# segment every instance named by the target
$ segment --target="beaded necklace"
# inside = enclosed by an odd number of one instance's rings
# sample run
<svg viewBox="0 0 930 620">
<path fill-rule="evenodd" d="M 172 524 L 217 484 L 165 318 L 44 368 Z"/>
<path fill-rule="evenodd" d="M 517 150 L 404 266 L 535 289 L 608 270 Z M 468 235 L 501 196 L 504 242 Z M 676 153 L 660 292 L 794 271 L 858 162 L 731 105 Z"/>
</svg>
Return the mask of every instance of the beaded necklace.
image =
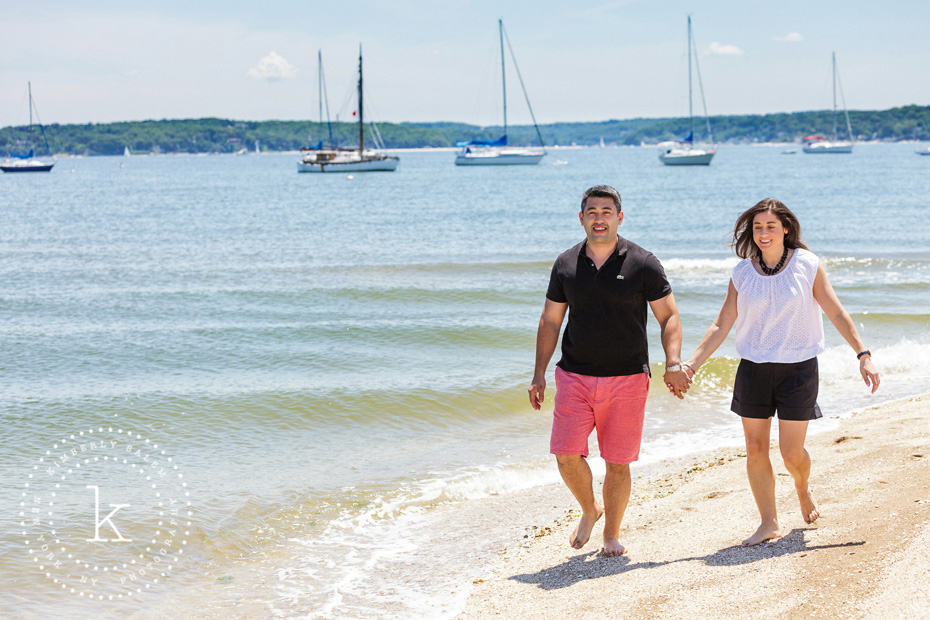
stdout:
<svg viewBox="0 0 930 620">
<path fill-rule="evenodd" d="M 762 271 L 765 275 L 773 275 L 779 272 L 784 264 L 788 254 L 788 250 L 787 246 L 785 246 L 781 257 L 777 264 L 772 268 L 767 267 L 764 260 L 760 253 L 760 267 Z"/>
</svg>

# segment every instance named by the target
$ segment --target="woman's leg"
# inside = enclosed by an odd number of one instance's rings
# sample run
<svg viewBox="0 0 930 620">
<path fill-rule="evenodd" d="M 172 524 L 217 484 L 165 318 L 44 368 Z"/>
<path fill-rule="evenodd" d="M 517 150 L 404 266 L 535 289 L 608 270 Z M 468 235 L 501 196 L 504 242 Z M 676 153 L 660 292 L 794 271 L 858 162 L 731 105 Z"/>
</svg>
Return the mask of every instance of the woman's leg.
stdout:
<svg viewBox="0 0 930 620">
<path fill-rule="evenodd" d="M 741 543 L 746 546 L 755 545 L 780 536 L 777 518 L 775 495 L 775 478 L 769 456 L 769 450 L 771 419 L 759 419 L 742 417 L 747 454 L 747 472 L 752 492 L 760 514 L 761 522 L 757 530 L 748 538 Z"/>
<path fill-rule="evenodd" d="M 813 523 L 819 516 L 819 512 L 811 496 L 808 485 L 811 466 L 811 461 L 808 453 L 804 447 L 808 421 L 784 420 L 779 419 L 779 440 L 780 450 L 786 467 L 793 477 L 800 504 L 802 515 L 806 523 Z"/>
</svg>

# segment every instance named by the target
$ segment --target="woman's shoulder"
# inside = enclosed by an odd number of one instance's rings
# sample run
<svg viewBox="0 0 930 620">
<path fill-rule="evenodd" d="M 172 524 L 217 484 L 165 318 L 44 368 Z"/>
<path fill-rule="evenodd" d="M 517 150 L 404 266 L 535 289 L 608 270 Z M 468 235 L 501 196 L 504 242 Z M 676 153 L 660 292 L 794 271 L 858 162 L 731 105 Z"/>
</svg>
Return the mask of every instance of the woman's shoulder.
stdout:
<svg viewBox="0 0 930 620">
<path fill-rule="evenodd" d="M 819 267 L 819 257 L 809 250 L 802 248 L 796 248 L 795 251 L 797 255 L 797 260 L 806 266 L 815 268 Z"/>
<path fill-rule="evenodd" d="M 733 268 L 731 276 L 731 279 L 737 287 L 747 276 L 749 274 L 755 271 L 755 269 L 750 258 L 743 258 Z"/>
<path fill-rule="evenodd" d="M 753 271 L 754 269 L 751 258 L 744 258 L 737 262 L 732 271 L 733 275 L 740 274 L 748 270 Z"/>
</svg>

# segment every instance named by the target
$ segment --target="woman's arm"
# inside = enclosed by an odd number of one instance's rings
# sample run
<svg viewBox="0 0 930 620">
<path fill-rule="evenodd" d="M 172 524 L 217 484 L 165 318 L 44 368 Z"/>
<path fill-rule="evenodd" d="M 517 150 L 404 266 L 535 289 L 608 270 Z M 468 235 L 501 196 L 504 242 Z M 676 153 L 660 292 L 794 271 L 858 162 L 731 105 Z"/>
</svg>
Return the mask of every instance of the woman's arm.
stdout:
<svg viewBox="0 0 930 620">
<path fill-rule="evenodd" d="M 840 302 L 821 264 L 819 265 L 813 288 L 813 296 L 829 320 L 857 354 L 867 350 L 859 335 L 851 318 Z M 872 394 L 877 390 L 880 382 L 878 371 L 871 359 L 871 354 L 867 353 L 859 358 L 860 373 L 866 385 L 871 387 Z"/>
<path fill-rule="evenodd" d="M 707 331 L 700 344 L 689 359 L 683 365 L 689 373 L 689 378 L 694 376 L 697 370 L 724 341 L 738 316 L 737 307 L 737 290 L 730 279 L 726 296 L 718 316 Z"/>
</svg>

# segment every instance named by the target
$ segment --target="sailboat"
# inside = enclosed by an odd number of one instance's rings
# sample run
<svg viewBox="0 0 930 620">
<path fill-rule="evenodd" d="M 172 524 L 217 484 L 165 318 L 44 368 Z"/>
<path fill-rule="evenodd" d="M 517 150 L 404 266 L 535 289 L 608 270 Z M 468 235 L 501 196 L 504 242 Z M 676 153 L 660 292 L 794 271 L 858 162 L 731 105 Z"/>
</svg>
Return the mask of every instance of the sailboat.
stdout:
<svg viewBox="0 0 930 620">
<path fill-rule="evenodd" d="M 504 134 L 496 140 L 474 140 L 457 142 L 455 146 L 461 149 L 457 154 L 455 160 L 455 165 L 536 165 L 546 154 L 541 134 L 530 104 L 528 96 L 508 37 L 508 44 L 514 64 L 536 131 L 540 144 L 544 148 L 523 148 L 507 146 L 507 102 L 506 79 L 504 47 L 504 32 L 502 20 L 498 19 L 501 59 L 502 92 L 503 104 L 503 124 Z"/>
<path fill-rule="evenodd" d="M 0 170 L 6 173 L 29 172 L 50 172 L 55 162 L 43 161 L 35 157 L 34 147 L 26 154 L 22 155 L 10 155 L 12 159 L 8 159 L 0 165 Z M 27 82 L 29 115 L 29 128 L 33 128 L 33 110 L 35 107 L 31 92 L 31 82 Z M 39 122 L 38 125 L 47 151 L 50 150 L 43 126 Z"/>
<path fill-rule="evenodd" d="M 363 73 L 362 52 L 360 45 L 359 56 L 359 66 L 357 91 L 358 99 L 358 149 L 324 149 L 314 150 L 305 154 L 297 163 L 297 170 L 302 173 L 307 172 L 327 173 L 381 171 L 395 171 L 399 162 L 399 157 L 386 155 L 374 150 L 365 150 L 363 112 Z"/>
<path fill-rule="evenodd" d="M 833 125 L 832 140 L 827 140 L 822 136 L 814 135 L 803 138 L 803 152 L 814 154 L 851 154 L 853 149 L 852 134 L 848 111 L 845 105 L 845 97 L 843 97 L 844 111 L 849 141 L 839 141 L 837 133 L 837 105 L 836 94 L 838 82 L 836 67 L 836 55 L 833 51 L 832 56 L 833 86 Z M 842 97 L 842 88 L 840 84 L 841 95 Z"/>
<path fill-rule="evenodd" d="M 307 146 L 301 148 L 301 152 L 319 151 L 325 148 L 334 149 L 335 142 L 333 136 L 333 132 L 329 109 L 328 98 L 322 60 L 322 51 L 318 49 L 318 94 L 319 116 L 319 125 L 322 126 L 324 121 L 324 101 L 326 110 L 325 121 L 328 129 L 329 147 L 324 147 L 324 140 L 321 138 L 317 143 Z"/>
<path fill-rule="evenodd" d="M 673 146 L 665 146 L 659 154 L 660 161 L 666 165 L 709 165 L 716 152 L 714 148 L 702 148 L 694 146 L 693 92 L 692 83 L 692 51 L 694 58 L 694 64 L 696 69 L 707 128 L 708 137 L 712 143 L 713 141 L 709 118 L 707 113 L 700 71 L 692 31 L 692 24 L 690 14 L 687 21 L 688 29 L 688 77 L 689 121 L 689 134 L 685 139 Z"/>
</svg>

